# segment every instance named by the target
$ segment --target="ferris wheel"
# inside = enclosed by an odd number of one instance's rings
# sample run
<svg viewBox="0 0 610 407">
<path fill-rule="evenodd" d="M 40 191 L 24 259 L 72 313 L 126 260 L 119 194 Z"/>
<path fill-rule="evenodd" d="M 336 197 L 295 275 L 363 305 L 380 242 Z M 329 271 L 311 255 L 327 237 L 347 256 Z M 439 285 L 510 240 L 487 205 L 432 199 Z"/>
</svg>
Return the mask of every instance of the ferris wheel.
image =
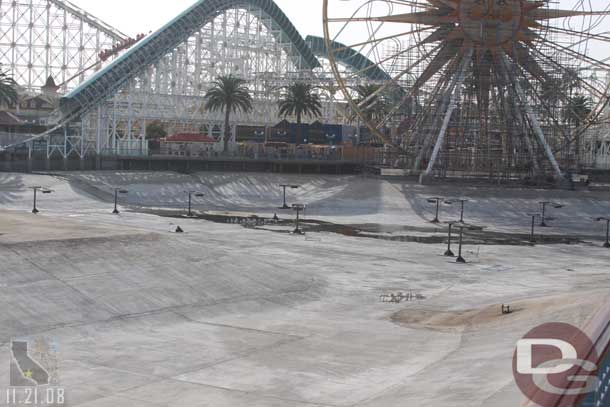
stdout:
<svg viewBox="0 0 610 407">
<path fill-rule="evenodd" d="M 374 135 L 399 151 L 405 168 L 428 176 L 452 170 L 509 174 L 518 172 L 563 178 L 566 170 L 577 166 L 580 145 L 589 127 L 608 118 L 610 69 L 610 2 L 601 0 L 324 0 L 324 30 L 331 68 L 352 110 Z M 348 84 L 372 70 L 382 70 L 387 76 L 356 88 Z M 347 56 L 362 57 L 369 62 L 349 71 L 342 68 Z"/>
</svg>

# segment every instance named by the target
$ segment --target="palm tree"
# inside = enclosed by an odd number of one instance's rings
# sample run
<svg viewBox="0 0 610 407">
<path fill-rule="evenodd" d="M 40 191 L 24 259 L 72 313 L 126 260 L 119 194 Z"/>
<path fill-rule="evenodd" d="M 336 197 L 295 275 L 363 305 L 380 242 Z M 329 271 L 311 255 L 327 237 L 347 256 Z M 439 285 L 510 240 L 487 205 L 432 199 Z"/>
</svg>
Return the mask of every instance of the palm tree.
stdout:
<svg viewBox="0 0 610 407">
<path fill-rule="evenodd" d="M 354 99 L 354 103 L 359 106 L 366 120 L 370 122 L 379 122 L 384 119 L 388 112 L 388 106 L 384 96 L 378 93 L 381 85 L 371 84 L 367 84 L 365 85 L 358 85 L 355 89 L 358 96 Z"/>
<path fill-rule="evenodd" d="M 16 89 L 17 85 L 13 78 L 9 76 L 6 72 L 0 70 L 0 104 L 6 103 L 8 105 L 12 104 L 17 102 L 18 96 Z"/>
<path fill-rule="evenodd" d="M 581 126 L 584 122 L 587 117 L 591 114 L 592 110 L 592 102 L 590 98 L 581 95 L 577 95 L 569 99 L 568 104 L 566 108 L 566 118 L 570 124 L 574 124 L 577 128 Z"/>
<path fill-rule="evenodd" d="M 563 84 L 561 80 L 551 77 L 542 83 L 542 89 L 540 94 L 540 98 L 543 103 L 550 108 L 554 108 L 557 105 L 563 90 L 562 88 Z"/>
<path fill-rule="evenodd" d="M 591 99 L 585 96 L 578 95 L 570 98 L 565 109 L 565 113 L 567 121 L 575 126 L 575 134 L 574 138 L 575 146 L 575 154 L 577 158 L 577 163 L 579 163 L 581 147 L 581 138 L 582 132 L 580 128 L 584 123 L 587 118 L 593 111 L 592 103 L 593 103 Z"/>
<path fill-rule="evenodd" d="M 225 154 L 228 150 L 228 144 L 230 136 L 230 114 L 240 112 L 247 113 L 253 110 L 252 102 L 252 98 L 246 85 L 246 81 L 231 74 L 224 76 L 220 76 L 212 83 L 212 87 L 207 91 L 204 97 L 206 110 L 213 111 L 224 110 L 225 114 L 224 146 L 223 150 Z"/>
<path fill-rule="evenodd" d="M 281 99 L 278 103 L 280 116 L 296 116 L 297 122 L 297 139 L 296 143 L 299 144 L 302 138 L 301 133 L 302 116 L 317 117 L 322 116 L 322 106 L 319 95 L 315 93 L 312 85 L 300 82 L 295 82 L 292 85 L 285 87 Z"/>
<path fill-rule="evenodd" d="M 302 124 L 302 116 L 317 117 L 322 116 L 322 106 L 319 95 L 314 92 L 314 87 L 309 84 L 299 82 L 295 82 L 294 84 L 284 88 L 284 92 L 281 97 L 283 98 L 278 103 L 280 116 L 296 116 L 297 124 Z"/>
</svg>

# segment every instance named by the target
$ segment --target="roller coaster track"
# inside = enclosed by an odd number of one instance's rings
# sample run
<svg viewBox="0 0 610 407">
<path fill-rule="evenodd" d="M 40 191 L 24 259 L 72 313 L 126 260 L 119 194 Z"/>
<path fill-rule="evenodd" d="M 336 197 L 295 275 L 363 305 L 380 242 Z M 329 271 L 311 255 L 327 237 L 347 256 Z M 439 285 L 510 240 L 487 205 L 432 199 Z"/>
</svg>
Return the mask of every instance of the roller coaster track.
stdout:
<svg viewBox="0 0 610 407">
<path fill-rule="evenodd" d="M 226 10 L 242 7 L 253 7 L 260 10 L 268 19 L 265 23 L 268 29 L 274 33 L 280 43 L 291 44 L 291 48 L 285 50 L 302 69 L 312 70 L 321 66 L 316 56 L 327 57 L 328 53 L 322 38 L 311 36 L 304 40 L 292 23 L 273 0 L 200 0 L 156 32 L 143 39 L 107 66 L 60 99 L 59 120 L 51 129 L 20 142 L 0 148 L 1 151 L 17 147 L 48 136 L 89 112 L 110 98 L 122 87 L 149 66 L 153 65 Z M 342 63 L 356 70 L 365 70 L 367 79 L 382 80 L 389 78 L 386 72 L 377 67 L 371 68 L 373 63 L 363 55 L 354 50 L 346 49 L 340 53 Z M 62 8 L 84 19 L 90 24 L 116 38 L 121 39 L 127 37 L 67 2 L 58 0 L 49 0 Z M 346 48 L 339 44 L 335 44 L 339 47 Z"/>
<path fill-rule="evenodd" d="M 98 106 L 118 91 L 121 87 L 140 73 L 144 68 L 154 64 L 167 54 L 184 42 L 201 28 L 223 12 L 229 9 L 249 6 L 260 9 L 272 22 L 268 29 L 278 33 L 280 42 L 290 42 L 298 55 L 291 55 L 300 59 L 304 68 L 313 69 L 321 65 L 294 26 L 273 0 L 200 0 L 160 29 L 147 37 L 83 83 L 60 100 L 60 120 L 53 128 L 18 143 L 0 147 L 1 152 L 46 137 L 72 121 L 81 117 L 92 109 Z M 85 13 L 63 1 L 51 0 L 61 7 L 82 17 Z M 92 22 L 99 28 L 101 23 L 96 20 Z M 121 33 L 114 33 L 115 37 Z"/>
<path fill-rule="evenodd" d="M 100 20 L 66 0 L 49 0 L 50 3 L 82 20 L 89 25 L 104 33 L 115 40 L 120 41 L 127 39 L 129 36 L 121 32 L 115 28 Z"/>
<path fill-rule="evenodd" d="M 372 80 L 381 80 L 392 81 L 391 76 L 365 56 L 353 49 L 349 48 L 338 42 L 332 42 L 332 47 L 335 59 L 340 63 L 356 71 L 364 72 L 365 77 Z M 312 51 L 316 56 L 328 59 L 329 53 L 324 38 L 315 36 L 307 36 L 305 41 Z"/>
<path fill-rule="evenodd" d="M 60 110 L 63 115 L 71 115 L 77 113 L 85 113 L 113 94 L 145 68 L 156 63 L 164 56 L 183 43 L 203 26 L 213 20 L 216 16 L 229 9 L 247 6 L 259 8 L 262 12 L 271 18 L 273 27 L 266 27 L 273 31 L 280 31 L 281 40 L 289 40 L 299 55 L 292 55 L 301 59 L 304 64 L 304 68 L 313 69 L 319 66 L 319 62 L 313 54 L 293 25 L 273 0 L 201 0 L 195 4 L 155 33 L 149 36 L 60 100 Z"/>
</svg>

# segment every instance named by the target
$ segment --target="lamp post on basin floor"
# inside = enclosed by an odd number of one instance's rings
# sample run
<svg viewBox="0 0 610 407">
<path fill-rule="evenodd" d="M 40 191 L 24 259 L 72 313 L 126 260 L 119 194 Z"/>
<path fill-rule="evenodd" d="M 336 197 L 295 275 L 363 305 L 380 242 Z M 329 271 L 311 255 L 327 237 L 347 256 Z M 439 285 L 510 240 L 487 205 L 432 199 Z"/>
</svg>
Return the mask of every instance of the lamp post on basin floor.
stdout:
<svg viewBox="0 0 610 407">
<path fill-rule="evenodd" d="M 451 222 L 447 222 L 448 226 L 448 243 L 446 253 L 445 251 L 444 256 L 451 257 L 455 257 L 455 256 L 451 249 L 452 238 L 452 234 L 453 226 L 460 223 L 461 222 L 455 221 L 449 221 Z"/>
<path fill-rule="evenodd" d="M 306 207 L 306 205 L 302 204 L 293 204 L 292 207 L 296 214 L 295 229 L 292 233 L 297 234 L 301 235 L 305 233 L 300 229 L 300 212 L 304 211 Z"/>
<path fill-rule="evenodd" d="M 541 201 L 539 203 L 541 207 L 541 221 L 540 226 L 543 227 L 547 227 L 546 220 L 552 220 L 552 218 L 550 218 L 546 217 L 546 209 L 549 205 L 556 209 L 560 209 L 563 208 L 563 205 L 550 201 Z"/>
<path fill-rule="evenodd" d="M 192 217 L 193 216 L 192 209 L 192 200 L 193 196 L 200 198 L 204 197 L 204 194 L 200 192 L 194 191 L 186 191 L 184 192 L 188 194 L 188 211 L 187 215 L 188 217 Z"/>
<path fill-rule="evenodd" d="M 436 197 L 432 197 L 427 199 L 427 202 L 432 204 L 436 204 L 436 208 L 435 217 L 431 222 L 432 223 L 440 223 L 439 216 L 440 203 L 443 199 L 444 198 Z"/>
<path fill-rule="evenodd" d="M 608 248 L 610 248 L 610 217 L 600 217 L 595 220 L 599 222 L 605 221 L 606 223 L 606 239 L 604 244 L 603 247 Z"/>
<path fill-rule="evenodd" d="M 455 203 L 460 203 L 461 207 L 460 212 L 460 218 L 459 222 L 464 223 L 464 211 L 465 203 L 470 201 L 467 199 L 448 199 L 450 200 L 445 200 L 445 204 L 451 205 Z"/>
<path fill-rule="evenodd" d="M 460 230 L 459 239 L 459 253 L 456 262 L 464 264 L 466 261 L 463 256 L 462 254 L 463 244 L 463 235 L 464 229 L 470 230 L 473 231 L 478 231 L 483 230 L 483 227 L 465 224 L 464 223 L 460 223 L 456 225 Z"/>
<path fill-rule="evenodd" d="M 42 186 L 35 186 L 29 188 L 33 190 L 33 206 L 32 213 L 34 214 L 38 214 L 39 212 L 38 208 L 37 207 L 37 195 L 38 191 L 39 191 L 44 194 L 49 194 L 54 192 L 53 190 L 41 187 Z"/>
<path fill-rule="evenodd" d="M 290 208 L 287 203 L 286 196 L 286 192 L 287 188 L 293 189 L 297 189 L 301 186 L 297 185 L 285 184 L 281 184 L 279 185 L 282 189 L 283 187 L 283 206 L 279 207 L 279 209 L 290 209 Z"/>
<path fill-rule="evenodd" d="M 112 213 L 115 214 L 115 215 L 120 213 L 118 209 L 118 195 L 121 194 L 127 194 L 128 192 L 127 190 L 118 188 L 115 188 L 114 191 L 114 209 Z"/>
<path fill-rule="evenodd" d="M 531 224 L 530 239 L 530 243 L 534 244 L 535 242 L 536 244 L 535 233 L 536 221 L 537 219 L 542 217 L 540 213 L 528 213 L 527 215 L 532 218 L 531 219 Z"/>
<path fill-rule="evenodd" d="M 456 258 L 456 262 L 459 263 L 466 263 L 466 261 L 463 257 L 462 255 L 463 241 L 463 232 L 464 228 L 461 226 L 458 228 L 460 229 L 459 238 L 459 246 L 458 257 Z"/>
</svg>

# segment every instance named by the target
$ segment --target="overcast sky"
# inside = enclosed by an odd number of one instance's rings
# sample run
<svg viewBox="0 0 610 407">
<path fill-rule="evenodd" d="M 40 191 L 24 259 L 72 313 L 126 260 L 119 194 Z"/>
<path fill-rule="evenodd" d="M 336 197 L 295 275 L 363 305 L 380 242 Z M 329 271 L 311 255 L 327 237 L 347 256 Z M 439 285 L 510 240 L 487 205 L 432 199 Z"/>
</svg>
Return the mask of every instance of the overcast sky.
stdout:
<svg viewBox="0 0 610 407">
<path fill-rule="evenodd" d="M 75 4 L 114 27 L 129 35 L 133 35 L 143 32 L 147 33 L 160 27 L 196 2 L 195 0 L 70 0 Z M 275 0 L 278 5 L 288 16 L 303 36 L 311 34 L 316 35 L 322 35 L 322 0 Z M 593 9 L 601 10 L 608 6 L 608 0 L 587 0 Z M 555 0 L 554 5 L 558 1 L 560 6 L 569 8 L 579 1 L 576 0 Z M 606 30 L 610 30 L 610 23 L 605 22 Z"/>
<path fill-rule="evenodd" d="M 131 36 L 156 30 L 171 20 L 197 1 L 193 0 L 70 0 L 75 4 L 126 34 Z M 274 0 L 277 4 L 286 14 L 303 36 L 312 35 L 323 36 L 322 19 L 322 0 Z M 610 51 L 606 43 L 590 44 L 589 54 L 599 59 L 605 59 L 610 57 Z M 608 7 L 608 0 L 587 0 L 587 6 L 595 10 L 602 10 Z M 552 6 L 571 9 L 574 4 L 578 4 L 581 0 L 555 0 Z M 606 17 L 601 26 L 593 30 L 597 33 L 610 31 L 610 17 Z M 353 38 L 353 42 L 345 41 L 345 43 L 352 44 L 359 41 Z M 334 0 L 335 7 L 342 2 Z M 358 37 L 358 32 L 353 34 Z M 347 39 L 339 38 L 343 41 Z"/>
<path fill-rule="evenodd" d="M 156 30 L 197 1 L 194 0 L 71 0 L 71 2 L 126 34 L 133 36 L 139 33 L 145 33 Z M 276 0 L 277 4 L 287 15 L 303 36 L 310 35 L 322 35 L 322 0 Z"/>
</svg>

